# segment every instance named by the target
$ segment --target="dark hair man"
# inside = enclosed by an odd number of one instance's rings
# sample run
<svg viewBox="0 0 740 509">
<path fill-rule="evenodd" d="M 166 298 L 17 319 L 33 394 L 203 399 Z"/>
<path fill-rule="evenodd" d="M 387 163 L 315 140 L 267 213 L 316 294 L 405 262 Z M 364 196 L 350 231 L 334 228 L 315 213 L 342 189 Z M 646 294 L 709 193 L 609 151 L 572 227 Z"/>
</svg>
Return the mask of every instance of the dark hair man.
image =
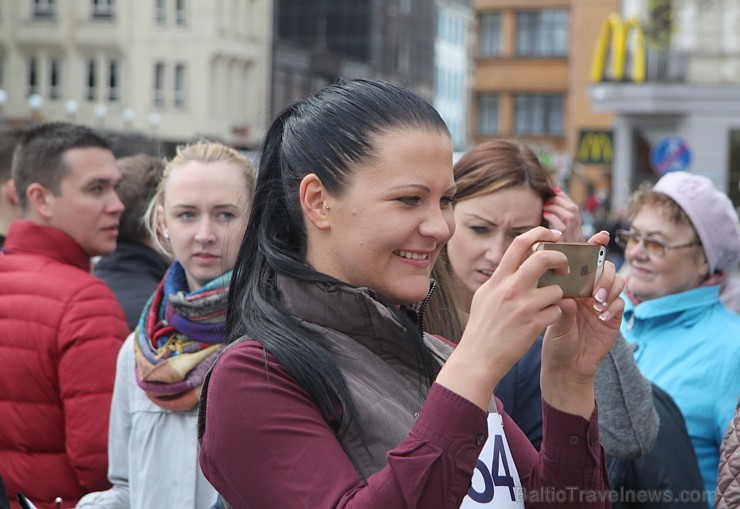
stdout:
<svg viewBox="0 0 740 509">
<path fill-rule="evenodd" d="M 21 491 L 37 506 L 51 506 L 57 496 L 72 506 L 82 494 L 106 488 L 108 420 L 117 352 L 128 332 L 123 313 L 109 287 L 89 273 L 90 257 L 110 253 L 115 249 L 120 217 L 124 208 L 114 189 L 122 176 L 105 139 L 86 127 L 62 123 L 47 123 L 27 131 L 15 150 L 12 172 L 23 217 L 11 224 L 0 260 L 0 413 L 4 422 L 0 428 L 0 466 L 11 500 Z"/>
<path fill-rule="evenodd" d="M 144 216 L 150 201 L 155 193 L 164 168 L 164 160 L 144 153 L 121 158 L 116 161 L 122 173 L 122 180 L 118 187 L 118 195 L 126 207 L 121 219 L 117 249 L 112 253 L 101 257 L 94 270 L 94 274 L 103 280 L 113 291 L 124 310 L 129 329 L 133 330 L 137 324 L 144 306 L 164 275 L 169 264 L 154 248 L 144 221 Z"/>
</svg>

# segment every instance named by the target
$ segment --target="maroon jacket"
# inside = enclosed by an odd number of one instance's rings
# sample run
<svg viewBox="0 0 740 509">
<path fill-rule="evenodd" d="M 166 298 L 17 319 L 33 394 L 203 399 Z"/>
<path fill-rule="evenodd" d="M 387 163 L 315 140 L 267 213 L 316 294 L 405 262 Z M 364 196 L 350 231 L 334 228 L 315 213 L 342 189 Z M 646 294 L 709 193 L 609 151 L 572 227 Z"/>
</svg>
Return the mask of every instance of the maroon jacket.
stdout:
<svg viewBox="0 0 740 509">
<path fill-rule="evenodd" d="M 468 488 L 479 453 L 488 434 L 486 412 L 467 400 L 438 384 L 433 385 L 407 438 L 387 453 L 387 465 L 364 482 L 315 404 L 273 356 L 265 352 L 258 342 L 250 340 L 236 345 L 225 352 L 213 371 L 208 392 L 207 427 L 202 441 L 200 463 L 205 476 L 235 509 L 271 507 L 312 508 L 458 508 Z M 545 508 L 557 507 L 603 509 L 610 507 L 607 474 L 599 436 L 596 409 L 589 420 L 559 411 L 543 402 L 543 449 L 538 453 L 506 413 L 502 412 L 504 430 L 530 507 Z"/>
<path fill-rule="evenodd" d="M 123 312 L 112 293 L 103 282 L 89 273 L 90 261 L 83 249 L 60 229 L 35 224 L 30 221 L 17 221 L 12 224 L 0 257 L 0 417 L 0 473 L 4 478 L 11 501 L 19 490 L 40 508 L 52 507 L 53 500 L 58 496 L 64 500 L 64 507 L 71 507 L 85 492 L 106 489 L 108 424 L 117 353 L 128 332 Z"/>
</svg>

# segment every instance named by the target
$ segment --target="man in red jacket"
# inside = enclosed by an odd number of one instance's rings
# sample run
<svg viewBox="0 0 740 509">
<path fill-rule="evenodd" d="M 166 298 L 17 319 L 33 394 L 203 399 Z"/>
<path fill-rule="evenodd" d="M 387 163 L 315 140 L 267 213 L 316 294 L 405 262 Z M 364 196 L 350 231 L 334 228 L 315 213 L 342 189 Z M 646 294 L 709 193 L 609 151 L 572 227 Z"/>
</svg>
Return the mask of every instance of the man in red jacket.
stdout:
<svg viewBox="0 0 740 509">
<path fill-rule="evenodd" d="M 85 492 L 106 489 L 108 419 L 118 350 L 128 332 L 122 309 L 105 283 L 90 274 L 90 257 L 110 253 L 116 248 L 119 220 L 124 208 L 114 189 L 122 177 L 107 141 L 90 129 L 73 124 L 53 123 L 34 127 L 24 135 L 14 154 L 12 173 L 24 219 L 16 220 L 10 227 L 0 259 L 0 457 L 0 470 L 12 502 L 21 491 L 40 508 L 51 508 L 56 497 L 62 497 L 65 507 L 71 507 Z"/>
</svg>

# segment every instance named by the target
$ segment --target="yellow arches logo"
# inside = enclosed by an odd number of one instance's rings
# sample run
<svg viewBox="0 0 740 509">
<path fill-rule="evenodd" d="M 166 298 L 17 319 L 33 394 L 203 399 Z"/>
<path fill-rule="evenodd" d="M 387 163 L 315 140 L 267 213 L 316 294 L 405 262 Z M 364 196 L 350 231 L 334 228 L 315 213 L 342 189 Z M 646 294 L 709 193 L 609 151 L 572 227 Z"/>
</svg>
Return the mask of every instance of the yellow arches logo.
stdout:
<svg viewBox="0 0 740 509">
<path fill-rule="evenodd" d="M 614 155 L 612 132 L 607 130 L 581 130 L 579 134 L 579 140 L 577 150 L 577 161 L 583 164 L 612 164 Z"/>
<path fill-rule="evenodd" d="M 612 13 L 601 27 L 592 62 L 590 77 L 592 82 L 599 82 L 604 81 L 608 54 L 611 47 L 611 81 L 623 81 L 625 77 L 625 69 L 627 57 L 627 44 L 630 33 L 634 29 L 634 46 L 631 53 L 631 59 L 630 80 L 637 83 L 645 82 L 646 72 L 646 53 L 644 33 L 639 19 L 634 16 L 624 23 L 618 14 Z"/>
</svg>

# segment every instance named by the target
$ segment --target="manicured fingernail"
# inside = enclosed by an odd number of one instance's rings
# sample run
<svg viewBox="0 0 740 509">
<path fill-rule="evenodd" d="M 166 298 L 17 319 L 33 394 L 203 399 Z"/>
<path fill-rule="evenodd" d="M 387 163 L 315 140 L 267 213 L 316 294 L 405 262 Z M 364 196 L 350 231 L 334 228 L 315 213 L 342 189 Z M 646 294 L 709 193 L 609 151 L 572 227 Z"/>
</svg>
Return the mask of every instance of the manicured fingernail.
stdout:
<svg viewBox="0 0 740 509">
<path fill-rule="evenodd" d="M 606 303 L 598 302 L 592 307 L 598 312 L 600 312 L 604 311 L 605 308 L 606 310 L 607 304 Z"/>
<path fill-rule="evenodd" d="M 562 192 L 561 188 L 557 187 L 555 187 L 554 190 L 555 193 L 559 193 Z"/>
<path fill-rule="evenodd" d="M 605 302 L 607 296 L 607 292 L 605 288 L 600 288 L 597 292 L 594 297 L 598 302 L 603 303 Z"/>
<path fill-rule="evenodd" d="M 609 232 L 605 230 L 602 230 L 599 232 L 607 235 L 611 235 L 610 234 Z"/>
<path fill-rule="evenodd" d="M 554 229 L 551 229 L 551 233 L 552 232 L 557 235 L 559 236 L 562 235 L 562 232 L 558 230 Z"/>
<path fill-rule="evenodd" d="M 606 312 L 601 313 L 598 318 L 602 321 L 606 321 L 610 319 L 611 317 L 611 313 L 608 311 L 604 311 Z"/>
</svg>

